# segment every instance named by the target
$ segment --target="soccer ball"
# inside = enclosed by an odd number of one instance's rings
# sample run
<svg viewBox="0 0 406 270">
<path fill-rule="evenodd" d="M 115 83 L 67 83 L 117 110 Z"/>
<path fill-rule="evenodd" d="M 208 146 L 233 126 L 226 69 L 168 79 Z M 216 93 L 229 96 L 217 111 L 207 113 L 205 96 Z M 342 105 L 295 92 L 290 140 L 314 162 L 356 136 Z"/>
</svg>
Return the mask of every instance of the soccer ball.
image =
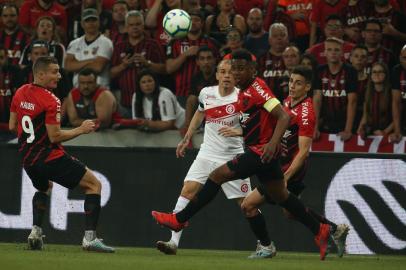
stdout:
<svg viewBox="0 0 406 270">
<path fill-rule="evenodd" d="M 186 36 L 190 29 L 192 24 L 190 15 L 185 11 L 180 9 L 173 9 L 166 13 L 166 14 L 163 19 L 163 27 L 166 33 L 170 36 L 174 38 L 181 38 Z"/>
</svg>

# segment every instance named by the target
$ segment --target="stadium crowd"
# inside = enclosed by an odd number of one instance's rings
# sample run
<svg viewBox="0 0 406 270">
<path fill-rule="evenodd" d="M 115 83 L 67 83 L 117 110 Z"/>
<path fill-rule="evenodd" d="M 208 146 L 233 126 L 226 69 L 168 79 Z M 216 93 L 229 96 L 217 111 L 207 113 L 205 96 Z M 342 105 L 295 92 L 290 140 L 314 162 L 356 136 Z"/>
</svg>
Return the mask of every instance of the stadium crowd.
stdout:
<svg viewBox="0 0 406 270">
<path fill-rule="evenodd" d="M 219 60 L 239 48 L 246 48 L 256 57 L 257 71 L 281 101 L 287 97 L 290 72 L 299 64 L 309 65 L 315 73 L 312 92 L 317 120 L 315 139 L 322 132 L 339 134 L 342 140 L 347 140 L 354 134 L 388 136 L 391 141 L 398 142 L 406 132 L 406 2 L 402 0 L 208 0 L 71 0 L 22 0 L 18 1 L 0 1 L 0 141 L 14 137 L 8 130 L 9 110 L 13 94 L 21 85 L 33 82 L 32 64 L 38 57 L 48 55 L 56 57 L 60 65 L 62 77 L 54 94 L 62 101 L 62 123 L 66 126 L 78 126 L 86 119 L 98 119 L 101 128 L 135 128 L 145 131 L 159 131 L 175 129 L 185 132 L 197 107 L 199 93 L 202 88 L 216 84 L 215 68 Z M 172 40 L 163 30 L 162 20 L 167 11 L 177 8 L 185 9 L 191 16 L 192 26 L 186 38 Z"/>
</svg>

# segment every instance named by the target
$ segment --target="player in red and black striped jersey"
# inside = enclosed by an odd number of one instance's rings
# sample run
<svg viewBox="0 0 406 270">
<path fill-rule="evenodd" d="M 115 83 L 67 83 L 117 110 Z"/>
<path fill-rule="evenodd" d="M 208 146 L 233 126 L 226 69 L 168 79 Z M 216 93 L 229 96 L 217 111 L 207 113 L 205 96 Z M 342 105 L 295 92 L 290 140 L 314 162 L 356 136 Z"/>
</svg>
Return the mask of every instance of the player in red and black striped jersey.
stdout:
<svg viewBox="0 0 406 270">
<path fill-rule="evenodd" d="M 60 142 L 69 140 L 83 134 L 89 133 L 95 130 L 96 126 L 95 121 L 85 120 L 80 127 L 70 130 L 61 130 L 60 125 L 61 111 L 61 102 L 51 91 L 57 87 L 58 81 L 61 77 L 58 63 L 56 58 L 47 56 L 38 58 L 33 66 L 34 80 L 33 84 L 25 84 L 17 90 L 12 100 L 9 124 L 10 129 L 18 134 L 19 151 L 22 158 L 23 166 L 37 191 L 33 198 L 33 227 L 28 239 L 29 249 L 43 249 L 42 225 L 50 192 L 52 188 L 52 181 L 70 189 L 80 186 L 86 194 L 84 206 L 86 218 L 86 229 L 82 245 L 84 249 L 102 252 L 114 252 L 114 249 L 103 244 L 96 236 L 96 229 L 100 208 L 101 184 L 91 171 L 82 163 L 65 152 Z"/>
<path fill-rule="evenodd" d="M 406 44 L 402 49 L 399 58 L 400 64 L 395 66 L 391 72 L 392 76 L 391 78 L 392 88 L 392 106 L 394 126 L 394 133 L 390 135 L 389 139 L 393 142 L 399 142 L 402 138 L 402 134 L 405 135 L 406 133 Z"/>
<path fill-rule="evenodd" d="M 314 92 L 314 106 L 318 123 L 316 126 L 315 138 L 319 137 L 319 130 L 330 133 L 338 133 L 342 140 L 347 140 L 351 138 L 354 119 L 356 114 L 357 86 L 357 74 L 354 68 L 342 61 L 343 45 L 343 41 L 335 38 L 329 38 L 325 41 L 326 47 L 326 56 L 328 64 L 319 67 L 318 73 L 320 78 L 318 87 Z"/>
<path fill-rule="evenodd" d="M 19 27 L 18 22 L 18 7 L 14 4 L 8 3 L 1 6 L 0 13 L 2 22 L 4 26 L 4 30 L 0 31 L 0 42 L 8 51 L 8 55 L 10 63 L 14 65 L 18 65 L 21 56 L 24 49 L 29 43 L 30 39 L 28 35 Z"/>
<path fill-rule="evenodd" d="M 242 133 L 246 149 L 244 153 L 216 169 L 210 174 L 204 186 L 196 196 L 195 200 L 190 201 L 186 208 L 176 214 L 169 214 L 153 211 L 152 215 L 159 224 L 169 227 L 173 230 L 178 231 L 187 226 L 188 220 L 207 204 L 215 197 L 223 183 L 236 179 L 249 177 L 255 174 L 264 187 L 265 193 L 281 206 L 285 208 L 310 229 L 315 236 L 315 240 L 320 248 L 320 259 L 324 259 L 326 255 L 328 242 L 330 235 L 330 226 L 326 224 L 321 224 L 310 214 L 306 210 L 304 206 L 298 198 L 287 190 L 278 158 L 280 140 L 289 124 L 289 117 L 264 81 L 255 76 L 256 70 L 252 56 L 247 50 L 237 50 L 232 53 L 232 72 L 241 90 L 239 94 L 238 105 L 241 115 Z M 266 230 L 264 216 L 258 211 L 246 217 L 250 220 L 251 228 L 263 246 L 270 243 Z"/>
<path fill-rule="evenodd" d="M 303 182 L 307 166 L 307 158 L 309 154 L 315 127 L 315 115 L 312 100 L 308 95 L 310 90 L 313 76 L 310 68 L 303 66 L 297 66 L 293 70 L 289 80 L 289 95 L 284 102 L 284 109 L 288 112 L 291 117 L 290 124 L 285 133 L 281 141 L 281 163 L 284 174 L 284 180 L 287 185 L 287 190 L 299 197 L 305 187 Z M 242 208 L 248 216 L 257 213 L 260 206 L 266 201 L 271 204 L 275 204 L 271 197 L 269 197 L 263 185 L 259 185 L 254 191 L 249 194 L 243 202 Z M 331 225 L 334 239 L 338 248 L 338 256 L 343 256 L 345 249 L 345 242 L 349 227 L 344 224 L 337 225 L 309 208 L 306 210 L 322 223 Z M 285 211 L 285 214 L 289 217 L 289 213 Z"/>
<path fill-rule="evenodd" d="M 172 39 L 167 48 L 167 54 L 166 69 L 169 74 L 175 74 L 175 93 L 177 97 L 186 97 L 192 85 L 192 78 L 198 70 L 195 57 L 200 46 L 207 46 L 216 52 L 216 59 L 218 56 L 217 42 L 213 39 L 203 34 L 203 30 L 204 18 L 202 13 L 197 11 L 191 11 L 190 14 L 192 21 L 191 29 L 186 37 L 181 39 Z"/>
<path fill-rule="evenodd" d="M 120 104 L 123 108 L 121 111 L 123 117 L 127 118 L 131 118 L 131 107 L 132 97 L 136 90 L 136 81 L 138 74 L 142 68 L 148 68 L 153 71 L 161 74 L 165 72 L 165 55 L 162 48 L 156 40 L 145 37 L 143 16 L 141 12 L 137 11 L 129 11 L 126 16 L 126 23 L 128 35 L 128 38 L 122 42 L 114 45 L 114 49 L 112 59 L 112 67 L 110 71 L 111 79 L 114 79 L 114 85 L 113 89 L 119 89 L 121 96 Z"/>
</svg>

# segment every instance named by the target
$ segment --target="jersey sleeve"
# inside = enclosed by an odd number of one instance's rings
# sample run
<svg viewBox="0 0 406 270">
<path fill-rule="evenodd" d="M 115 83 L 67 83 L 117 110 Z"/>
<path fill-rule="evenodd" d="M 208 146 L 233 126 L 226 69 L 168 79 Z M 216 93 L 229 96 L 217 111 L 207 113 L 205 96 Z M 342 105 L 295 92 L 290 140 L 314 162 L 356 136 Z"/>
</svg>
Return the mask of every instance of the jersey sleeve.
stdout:
<svg viewBox="0 0 406 270">
<path fill-rule="evenodd" d="M 61 116 L 61 104 L 59 99 L 55 96 L 49 96 L 46 98 L 44 98 L 45 106 L 45 124 L 54 125 L 58 125 L 60 124 Z"/>
<path fill-rule="evenodd" d="M 280 102 L 275 96 L 272 91 L 268 88 L 265 82 L 260 83 L 259 81 L 258 81 L 253 84 L 254 91 L 256 92 L 256 101 L 257 105 L 262 105 L 263 108 L 269 112 L 271 112 L 276 106 L 280 104 Z"/>
<path fill-rule="evenodd" d="M 176 97 L 169 91 L 171 90 L 164 90 L 160 92 L 159 101 L 159 106 L 161 118 L 162 121 L 176 120 L 176 108 L 177 102 Z"/>
<path fill-rule="evenodd" d="M 77 45 L 77 40 L 74 40 L 70 42 L 67 48 L 67 49 L 66 53 L 68 54 L 75 55 L 75 53 Z"/>
<path fill-rule="evenodd" d="M 303 105 L 302 107 L 302 111 L 300 115 L 298 123 L 299 129 L 298 135 L 301 136 L 312 138 L 314 133 L 315 127 L 315 114 L 313 108 L 313 104 L 310 102 L 306 102 L 307 107 L 306 105 L 303 109 Z"/>
<path fill-rule="evenodd" d="M 204 111 L 204 95 L 205 89 L 202 89 L 198 97 L 198 110 L 202 112 Z"/>
</svg>

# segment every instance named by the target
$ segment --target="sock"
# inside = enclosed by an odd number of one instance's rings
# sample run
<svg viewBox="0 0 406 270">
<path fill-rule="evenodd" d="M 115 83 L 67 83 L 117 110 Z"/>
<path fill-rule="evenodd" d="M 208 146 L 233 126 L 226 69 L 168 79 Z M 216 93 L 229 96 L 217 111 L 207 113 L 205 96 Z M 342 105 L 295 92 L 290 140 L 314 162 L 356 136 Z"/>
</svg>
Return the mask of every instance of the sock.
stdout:
<svg viewBox="0 0 406 270">
<path fill-rule="evenodd" d="M 183 210 L 176 214 L 176 218 L 178 222 L 183 223 L 187 221 L 202 208 L 210 202 L 215 197 L 219 190 L 221 186 L 217 184 L 209 178 L 208 178 L 205 184 L 195 197 L 195 199 L 189 202 L 189 203 Z"/>
<path fill-rule="evenodd" d="M 288 197 L 284 202 L 280 203 L 280 205 L 290 212 L 297 219 L 307 227 L 311 230 L 314 235 L 317 235 L 319 231 L 320 224 L 311 214 L 306 211 L 306 209 L 301 201 L 294 195 L 290 193 Z"/>
<path fill-rule="evenodd" d="M 177 201 L 175 208 L 173 211 L 174 213 L 178 213 L 180 211 L 184 209 L 189 202 L 189 199 L 188 199 L 184 197 L 180 196 Z M 180 239 L 182 234 L 182 230 L 178 232 L 172 231 L 172 233 L 170 241 L 171 241 L 177 245 L 175 246 L 179 246 Z"/>
<path fill-rule="evenodd" d="M 49 196 L 45 193 L 41 192 L 36 192 L 33 197 L 32 201 L 33 211 L 33 225 L 40 227 L 41 227 L 44 217 L 47 208 L 48 200 Z"/>
<path fill-rule="evenodd" d="M 97 226 L 100 211 L 101 207 L 100 204 L 101 196 L 98 194 L 86 194 L 84 205 L 85 215 L 85 230 L 88 231 L 95 231 Z"/>
<path fill-rule="evenodd" d="M 86 230 L 85 233 L 85 238 L 87 241 L 91 241 L 95 239 L 96 237 L 96 231 L 90 230 Z"/>
<path fill-rule="evenodd" d="M 308 213 L 314 217 L 317 220 L 321 223 L 325 224 L 329 224 L 332 228 L 331 234 L 335 232 L 337 228 L 337 224 L 329 220 L 323 216 L 319 214 L 312 209 L 307 207 L 306 209 Z"/>
<path fill-rule="evenodd" d="M 269 246 L 271 242 L 269 236 L 268 232 L 266 228 L 266 223 L 264 218 L 261 212 L 259 212 L 259 214 L 253 217 L 247 217 L 247 219 L 252 230 L 258 240 L 260 241 L 261 245 L 265 246 Z"/>
</svg>

